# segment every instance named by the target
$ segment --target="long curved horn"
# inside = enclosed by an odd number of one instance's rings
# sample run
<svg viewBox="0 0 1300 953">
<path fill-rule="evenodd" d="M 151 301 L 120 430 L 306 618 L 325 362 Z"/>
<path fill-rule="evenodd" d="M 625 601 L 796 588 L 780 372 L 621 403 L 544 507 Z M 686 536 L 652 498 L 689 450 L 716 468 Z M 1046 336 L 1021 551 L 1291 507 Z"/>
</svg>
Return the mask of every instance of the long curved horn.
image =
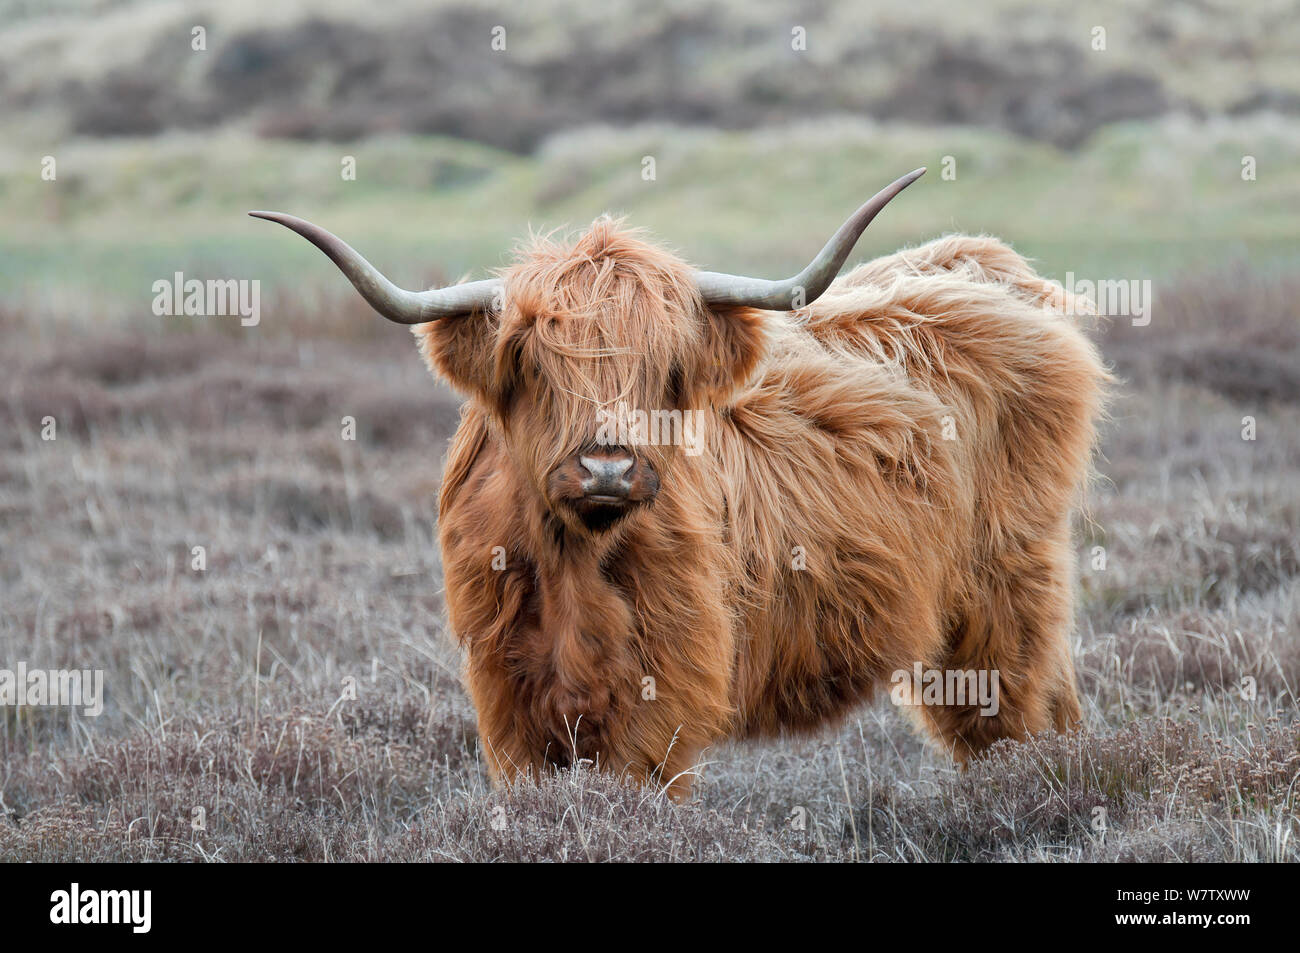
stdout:
<svg viewBox="0 0 1300 953">
<path fill-rule="evenodd" d="M 900 192 L 927 171 L 922 167 L 900 178 L 879 192 L 858 209 L 841 227 L 807 267 L 794 277 L 783 280 L 769 280 L 712 272 L 696 272 L 696 281 L 703 298 L 707 303 L 746 306 L 770 310 L 788 311 L 813 302 L 829 287 L 862 233 L 884 206 Z M 796 304 L 795 295 L 800 288 L 804 299 Z"/>
<path fill-rule="evenodd" d="M 500 279 L 488 279 L 421 292 L 412 292 L 398 288 L 346 243 L 328 231 L 302 219 L 283 213 L 264 211 L 249 211 L 250 216 L 282 224 L 313 243 L 335 263 L 365 299 L 378 313 L 394 322 L 411 325 L 467 314 L 474 310 L 488 308 L 501 286 Z"/>
</svg>

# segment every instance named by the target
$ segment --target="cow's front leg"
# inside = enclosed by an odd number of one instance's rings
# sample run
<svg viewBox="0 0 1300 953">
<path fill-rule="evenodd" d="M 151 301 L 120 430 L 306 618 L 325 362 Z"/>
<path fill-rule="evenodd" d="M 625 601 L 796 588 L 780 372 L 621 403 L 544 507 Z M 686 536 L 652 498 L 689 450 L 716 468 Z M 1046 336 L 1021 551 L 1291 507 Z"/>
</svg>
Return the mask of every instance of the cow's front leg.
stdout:
<svg viewBox="0 0 1300 953">
<path fill-rule="evenodd" d="M 717 565 L 722 561 L 702 546 L 686 547 L 669 538 L 662 542 L 662 551 L 650 545 L 633 548 L 610 571 L 611 580 L 626 601 L 636 625 L 631 640 L 636 660 L 634 699 L 621 740 L 625 746 L 625 758 L 637 765 L 642 778 L 663 785 L 678 800 L 688 795 L 705 748 L 729 735 L 735 716 L 732 695 L 736 651 L 732 617 L 726 606 Z"/>
</svg>

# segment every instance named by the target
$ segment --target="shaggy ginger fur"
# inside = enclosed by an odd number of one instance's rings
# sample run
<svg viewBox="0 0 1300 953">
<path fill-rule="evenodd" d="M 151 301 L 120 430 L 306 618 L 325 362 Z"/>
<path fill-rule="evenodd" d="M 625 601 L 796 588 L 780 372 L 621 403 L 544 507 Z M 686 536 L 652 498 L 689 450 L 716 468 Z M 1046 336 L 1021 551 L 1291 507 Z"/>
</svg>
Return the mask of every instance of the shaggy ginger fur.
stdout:
<svg viewBox="0 0 1300 953">
<path fill-rule="evenodd" d="M 1072 622 L 1070 517 L 1086 479 L 1107 376 L 1092 345 L 1064 315 L 1065 293 L 996 239 L 955 235 L 871 262 L 838 279 L 817 303 L 791 314 L 705 307 L 683 262 L 602 218 L 571 247 L 540 240 L 505 274 L 506 308 L 415 327 L 430 367 L 470 396 L 450 450 L 440 500 L 440 530 L 450 621 L 467 654 L 466 673 L 490 767 L 499 780 L 584 758 L 685 792 L 702 749 L 720 738 L 814 729 L 867 700 L 900 669 L 997 670 L 1002 688 L 997 716 L 981 716 L 974 705 L 907 708 L 935 741 L 963 760 L 997 739 L 1073 725 L 1080 716 L 1068 643 Z M 603 532 L 593 532 L 546 500 L 546 476 L 595 434 L 597 409 L 622 401 L 639 409 L 693 408 L 705 411 L 706 452 L 692 458 L 676 447 L 638 446 L 657 471 L 662 485 L 655 501 Z M 493 568 L 494 547 L 504 547 L 505 569 Z"/>
</svg>

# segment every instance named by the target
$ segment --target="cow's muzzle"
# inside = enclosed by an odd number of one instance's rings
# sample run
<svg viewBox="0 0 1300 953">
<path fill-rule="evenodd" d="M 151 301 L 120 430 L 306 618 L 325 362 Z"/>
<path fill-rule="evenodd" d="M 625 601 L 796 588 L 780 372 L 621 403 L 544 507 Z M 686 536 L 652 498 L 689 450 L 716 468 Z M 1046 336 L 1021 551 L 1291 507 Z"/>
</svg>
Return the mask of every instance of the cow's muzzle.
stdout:
<svg viewBox="0 0 1300 953">
<path fill-rule="evenodd" d="M 549 479 L 550 495 L 555 502 L 570 506 L 589 529 L 598 530 L 607 528 L 637 506 L 652 501 L 659 490 L 659 480 L 653 466 L 626 448 L 601 446 L 580 451 L 574 454 L 552 472 Z"/>
<path fill-rule="evenodd" d="M 579 465 L 588 474 L 579 482 L 584 494 L 588 499 L 599 500 L 625 500 L 632 492 L 632 483 L 628 475 L 635 465 L 635 459 L 631 454 L 623 453 L 601 456 L 584 454 L 579 456 Z"/>
</svg>

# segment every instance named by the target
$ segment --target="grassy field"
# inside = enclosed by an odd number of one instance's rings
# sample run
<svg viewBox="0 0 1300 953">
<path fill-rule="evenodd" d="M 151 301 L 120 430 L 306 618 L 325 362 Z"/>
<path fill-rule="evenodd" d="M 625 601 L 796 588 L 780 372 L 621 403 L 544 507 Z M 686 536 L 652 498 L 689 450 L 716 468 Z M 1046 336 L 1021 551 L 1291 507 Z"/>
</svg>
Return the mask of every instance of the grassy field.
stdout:
<svg viewBox="0 0 1300 953">
<path fill-rule="evenodd" d="M 555 137 L 533 158 L 452 140 L 397 137 L 342 145 L 268 142 L 241 134 L 71 141 L 57 150 L 57 180 L 43 181 L 30 147 L 0 146 L 0 286 L 9 305 L 77 321 L 149 321 L 152 282 L 179 270 L 192 277 L 261 278 L 266 292 L 346 288 L 311 247 L 243 212 L 267 207 L 299 214 L 335 230 L 400 281 L 412 286 L 484 273 L 509 261 L 510 248 L 532 228 L 581 227 L 606 211 L 626 216 L 704 267 L 745 273 L 786 274 L 808 259 L 853 208 L 901 173 L 925 164 L 931 170 L 872 226 L 858 249 L 863 258 L 951 231 L 987 232 L 1008 238 L 1048 274 L 1162 279 L 1240 261 L 1267 273 L 1294 263 L 1300 250 L 1300 124 L 1250 118 L 1196 126 L 1172 118 L 1157 124 L 1120 125 L 1101 132 L 1081 151 L 1070 153 L 995 132 L 953 128 L 924 129 L 828 119 L 782 130 L 726 133 L 659 126 L 577 131 Z M 1242 180 L 1241 159 L 1256 157 L 1257 179 Z M 356 181 L 341 178 L 343 156 L 356 157 Z M 646 155 L 655 160 L 653 181 L 641 176 Z"/>
<path fill-rule="evenodd" d="M 1101 344 L 1126 381 L 1104 444 L 1103 475 L 1078 526 L 1082 570 L 1076 648 L 1086 725 L 1077 735 L 999 749 L 964 773 L 921 744 L 885 702 L 816 737 L 712 749 L 688 805 L 579 770 L 506 794 L 489 789 L 443 621 L 434 515 L 440 460 L 459 402 L 425 375 L 408 335 L 314 282 L 324 263 L 287 236 L 224 219 L 212 228 L 231 256 L 278 258 L 276 282 L 314 273 L 266 307 L 265 326 L 239 333 L 230 324 L 162 335 L 148 322 L 98 322 L 10 307 L 0 313 L 0 526 L 0 646 L 32 667 L 104 669 L 108 702 L 98 720 L 57 708 L 1 710 L 0 860 L 382 860 L 1300 860 L 1300 741 L 1295 690 L 1300 680 L 1300 348 L 1295 274 L 1241 263 L 1161 282 L 1151 326 L 1112 322 Z M 780 220 L 758 228 L 758 202 L 795 203 L 746 181 L 729 237 L 697 222 L 696 247 L 761 248 L 773 263 L 797 252 Z M 877 248 L 938 228 L 943 194 L 974 195 L 979 188 L 936 182 L 892 211 Z M 561 163 L 559 148 L 536 168 L 503 159 L 496 174 L 534 189 Z M 410 213 L 387 231 L 393 251 L 439 218 L 413 198 Z M 349 234 L 365 217 L 324 193 L 308 211 Z M 110 246 L 112 217 L 72 214 L 64 234 Z M 508 220 L 466 215 L 485 249 Z M 595 184 L 556 201 L 568 213 L 595 203 Z M 863 171 L 874 184 L 895 161 L 881 150 Z M 358 441 L 341 440 L 342 416 L 357 418 Z M 57 440 L 40 439 L 44 416 L 58 420 Z M 205 546 L 206 570 L 191 569 L 192 547 Z M 249 204 L 244 191 L 202 209 Z M 1242 440 L 1243 416 L 1256 419 L 1256 440 Z M 269 182 L 251 190 L 263 205 L 275 190 Z M 1015 207 L 1001 221 L 1029 221 L 1028 210 Z M 1085 227 L 1077 248 L 1102 248 Z M 628 175 L 629 205 L 642 186 Z"/>
</svg>

